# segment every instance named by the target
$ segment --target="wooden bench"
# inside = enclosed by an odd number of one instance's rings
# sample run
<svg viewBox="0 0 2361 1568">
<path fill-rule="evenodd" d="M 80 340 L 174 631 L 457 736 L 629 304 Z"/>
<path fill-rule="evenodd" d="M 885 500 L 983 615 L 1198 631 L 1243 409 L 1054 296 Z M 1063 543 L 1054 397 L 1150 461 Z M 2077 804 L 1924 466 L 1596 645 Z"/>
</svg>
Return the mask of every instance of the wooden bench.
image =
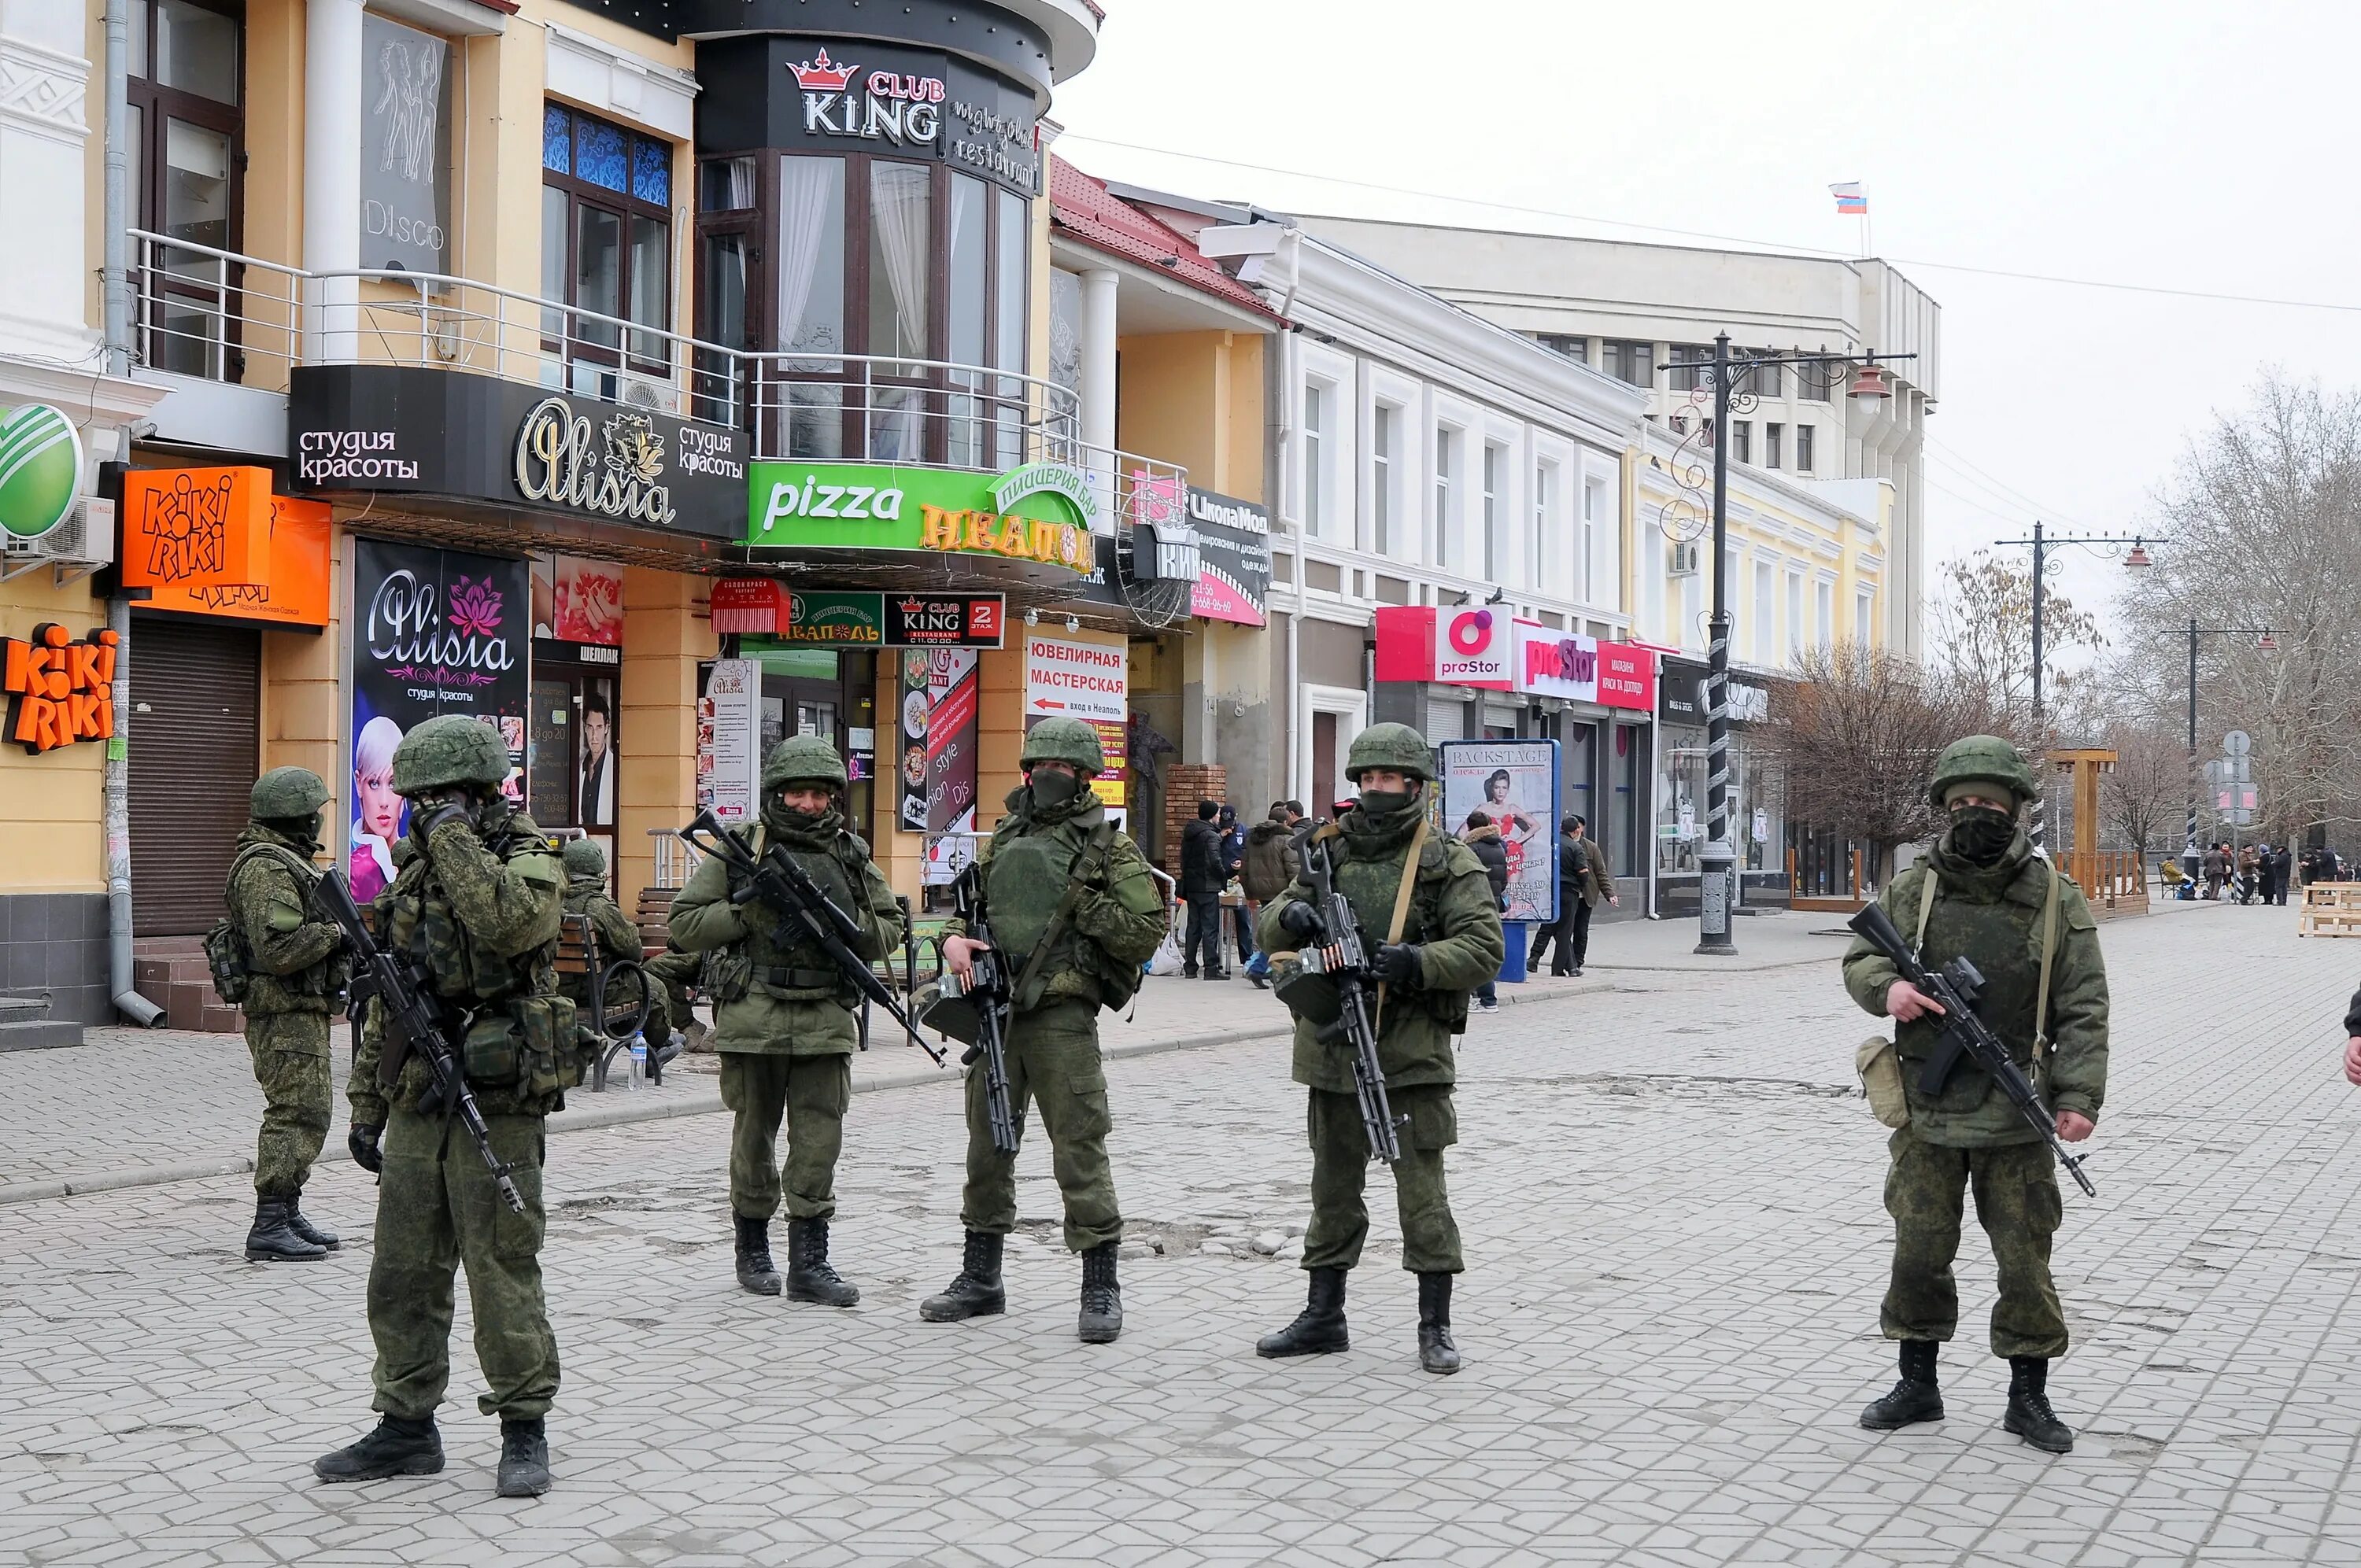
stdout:
<svg viewBox="0 0 2361 1568">
<path fill-rule="evenodd" d="M 602 950 L 590 916 L 564 916 L 555 969 L 562 979 L 581 981 L 591 1029 L 598 1043 L 592 1063 L 592 1090 L 603 1092 L 614 1058 L 629 1047 L 633 1037 L 644 1038 L 645 1026 L 655 1007 L 655 986 L 639 960 L 642 955 L 613 957 Z M 619 981 L 636 990 L 637 1002 L 614 1019 L 608 1016 L 606 1002 L 609 986 Z M 670 1058 L 666 1041 L 652 1045 L 647 1053 L 646 1076 L 650 1083 L 661 1083 L 663 1064 Z"/>
<path fill-rule="evenodd" d="M 2299 916 L 2299 936 L 2351 937 L 2361 936 L 2361 883 L 2315 883 L 2303 889 L 2303 902 Z"/>
</svg>

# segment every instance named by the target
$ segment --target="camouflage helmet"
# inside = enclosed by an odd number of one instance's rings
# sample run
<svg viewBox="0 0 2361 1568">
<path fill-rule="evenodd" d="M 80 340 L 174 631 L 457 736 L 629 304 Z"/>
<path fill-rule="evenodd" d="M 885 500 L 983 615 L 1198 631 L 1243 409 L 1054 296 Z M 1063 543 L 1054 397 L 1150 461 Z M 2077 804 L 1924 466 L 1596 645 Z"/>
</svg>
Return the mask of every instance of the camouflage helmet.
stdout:
<svg viewBox="0 0 2361 1568">
<path fill-rule="evenodd" d="M 284 765 L 267 772 L 255 783 L 250 795 L 250 815 L 257 820 L 307 818 L 315 815 L 329 798 L 329 792 L 319 775 L 305 768 Z"/>
<path fill-rule="evenodd" d="M 1019 757 L 1020 767 L 1029 768 L 1040 761 L 1062 762 L 1074 765 L 1087 776 L 1105 772 L 1105 761 L 1098 733 L 1092 725 L 1081 719 L 1060 717 L 1043 720 L 1027 733 Z"/>
<path fill-rule="evenodd" d="M 1394 770 L 1423 783 L 1433 778 L 1433 752 L 1422 734 L 1407 725 L 1389 722 L 1374 725 L 1361 731 L 1354 740 L 1348 752 L 1346 776 L 1356 784 L 1365 772 L 1376 769 Z"/>
<path fill-rule="evenodd" d="M 831 741 L 818 735 L 807 734 L 783 739 L 768 754 L 762 772 L 762 788 L 766 795 L 793 784 L 819 784 L 838 792 L 847 787 L 849 781 L 845 763 Z"/>
<path fill-rule="evenodd" d="M 1930 801 L 1938 811 L 1946 810 L 1945 798 L 1952 789 L 1969 783 L 1989 783 L 2003 785 L 2011 795 L 2015 806 L 2020 807 L 2037 794 L 2037 781 L 2031 768 L 2015 746 L 2000 737 L 1978 734 L 1954 742 L 1938 758 L 1930 784 Z"/>
<path fill-rule="evenodd" d="M 391 788 L 405 798 L 430 789 L 457 784 L 500 785 L 511 771 L 508 748 L 498 730 L 483 720 L 460 715 L 442 715 L 428 719 L 408 732 L 395 749 Z"/>
<path fill-rule="evenodd" d="M 604 878 L 607 867 L 606 855 L 600 844 L 595 839 L 578 837 L 566 839 L 561 851 L 562 863 L 570 878 Z"/>
</svg>

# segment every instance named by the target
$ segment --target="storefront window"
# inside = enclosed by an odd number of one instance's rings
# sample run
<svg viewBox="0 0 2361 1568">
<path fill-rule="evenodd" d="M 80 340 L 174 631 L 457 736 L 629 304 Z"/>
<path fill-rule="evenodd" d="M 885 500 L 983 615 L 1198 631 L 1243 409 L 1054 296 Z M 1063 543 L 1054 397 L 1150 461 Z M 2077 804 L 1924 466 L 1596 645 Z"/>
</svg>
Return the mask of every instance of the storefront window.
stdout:
<svg viewBox="0 0 2361 1568">
<path fill-rule="evenodd" d="M 660 330 L 669 330 L 671 145 L 562 104 L 544 104 L 543 275 L 545 297 L 590 312 Z M 545 345 L 567 357 L 606 366 L 623 362 L 659 377 L 671 369 L 667 346 L 653 332 L 625 334 L 609 323 L 552 310 L 543 314 Z"/>
<path fill-rule="evenodd" d="M 1705 729 L 1666 724 L 1659 736 L 1659 766 L 1656 783 L 1656 869 L 1659 874 L 1694 873 L 1698 870 L 1697 852 L 1704 843 L 1707 828 L 1706 792 L 1708 738 Z"/>
</svg>

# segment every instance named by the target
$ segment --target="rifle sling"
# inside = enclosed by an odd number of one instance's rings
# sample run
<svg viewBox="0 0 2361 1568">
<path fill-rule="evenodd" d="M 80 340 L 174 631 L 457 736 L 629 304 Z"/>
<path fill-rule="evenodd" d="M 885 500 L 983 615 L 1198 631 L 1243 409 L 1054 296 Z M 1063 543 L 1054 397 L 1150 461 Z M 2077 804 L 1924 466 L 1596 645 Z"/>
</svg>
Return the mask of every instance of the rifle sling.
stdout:
<svg viewBox="0 0 2361 1568">
<path fill-rule="evenodd" d="M 1428 817 L 1422 811 L 1410 840 L 1397 892 L 1386 942 L 1389 946 L 1400 942 L 1404 927 L 1428 827 Z M 1372 1025 L 1373 1033 L 1381 1033 L 1383 1009 L 1389 987 L 1382 980 L 1378 985 Z"/>
</svg>

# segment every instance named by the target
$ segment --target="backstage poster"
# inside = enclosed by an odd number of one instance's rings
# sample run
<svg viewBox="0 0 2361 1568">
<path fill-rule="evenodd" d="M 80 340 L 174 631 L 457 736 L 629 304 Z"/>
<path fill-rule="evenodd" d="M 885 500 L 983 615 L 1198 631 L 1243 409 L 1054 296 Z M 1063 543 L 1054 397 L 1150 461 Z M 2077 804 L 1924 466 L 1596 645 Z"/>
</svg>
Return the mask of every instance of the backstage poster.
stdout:
<svg viewBox="0 0 2361 1568">
<path fill-rule="evenodd" d="M 1444 827 L 1464 839 L 1469 813 L 1482 808 L 1499 829 L 1507 849 L 1509 878 L 1503 920 L 1548 922 L 1556 919 L 1557 801 L 1559 797 L 1559 743 L 1549 740 L 1494 740 L 1444 742 L 1438 747 L 1444 777 Z"/>
<path fill-rule="evenodd" d="M 428 718 L 449 712 L 479 718 L 500 730 L 512 763 L 504 789 L 521 798 L 528 698 L 530 575 L 528 563 L 360 538 L 354 542 L 353 712 L 351 717 L 353 802 L 348 872 L 356 899 L 366 903 L 393 877 L 392 848 L 406 828 L 406 805 L 391 790 L 392 756 L 403 735 Z"/>
</svg>

